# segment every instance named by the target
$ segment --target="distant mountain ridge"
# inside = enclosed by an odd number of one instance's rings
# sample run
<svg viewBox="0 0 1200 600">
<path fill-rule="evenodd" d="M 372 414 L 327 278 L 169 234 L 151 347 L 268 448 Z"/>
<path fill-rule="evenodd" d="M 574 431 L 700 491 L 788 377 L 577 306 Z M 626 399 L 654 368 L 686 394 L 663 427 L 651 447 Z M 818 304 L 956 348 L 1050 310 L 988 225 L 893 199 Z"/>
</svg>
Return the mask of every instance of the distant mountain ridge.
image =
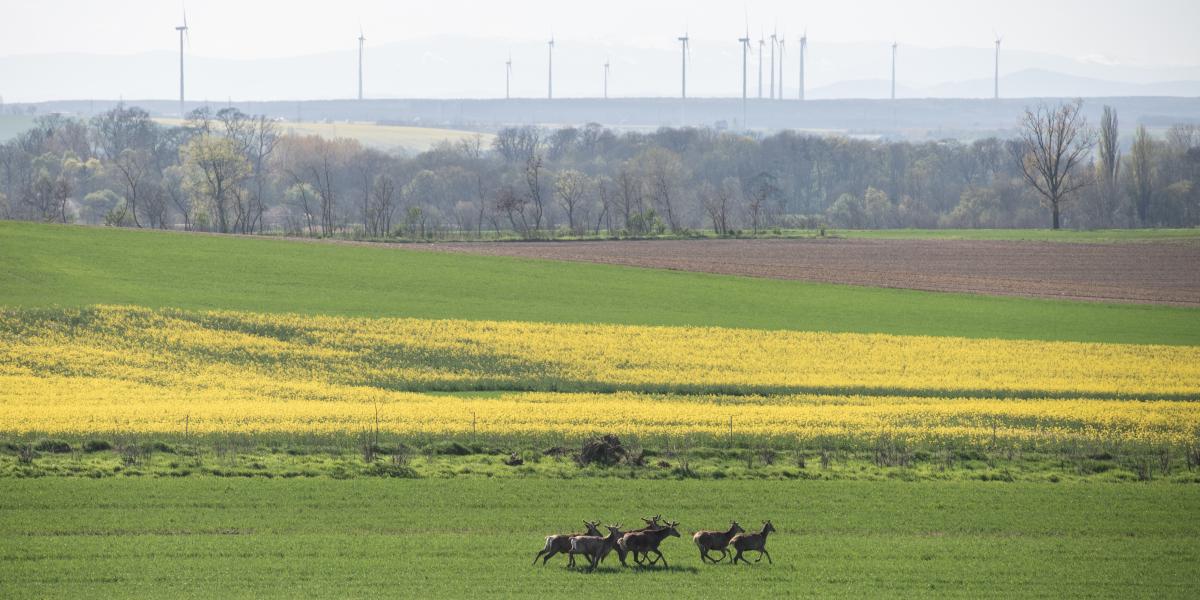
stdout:
<svg viewBox="0 0 1200 600">
<path fill-rule="evenodd" d="M 432 38 L 366 47 L 365 62 L 365 95 L 375 98 L 500 98 L 505 94 L 504 64 L 511 52 L 513 62 L 512 89 L 513 97 L 545 98 L 547 85 L 546 44 L 470 38 Z M 131 55 L 49 54 L 0 57 L 0 94 L 7 103 L 59 99 L 174 98 L 178 92 L 178 53 L 157 51 Z M 207 58 L 200 49 L 187 55 L 187 97 L 192 100 L 276 100 L 352 98 L 357 90 L 357 52 L 351 42 L 346 50 L 301 56 L 255 59 Z M 1111 64 L 1054 55 L 1001 48 L 1001 97 L 1094 96 L 1200 96 L 1200 65 L 1158 66 Z M 554 48 L 555 97 L 600 97 L 603 92 L 603 63 L 612 63 L 609 90 L 613 97 L 678 97 L 680 70 L 678 49 L 668 45 L 650 48 L 562 41 Z M 993 48 L 922 48 L 901 43 L 897 69 L 898 97 L 983 98 L 992 96 Z M 885 98 L 890 92 L 890 46 L 882 43 L 823 44 L 815 36 L 810 40 L 806 72 L 808 98 Z M 742 54 L 737 45 L 695 39 L 688 74 L 689 96 L 740 97 Z M 793 48 L 783 59 L 783 94 L 791 99 L 798 96 L 799 64 Z M 752 51 L 748 68 L 748 91 L 751 98 L 759 96 L 757 53 Z M 763 95 L 770 94 L 770 68 L 763 69 Z"/>
</svg>

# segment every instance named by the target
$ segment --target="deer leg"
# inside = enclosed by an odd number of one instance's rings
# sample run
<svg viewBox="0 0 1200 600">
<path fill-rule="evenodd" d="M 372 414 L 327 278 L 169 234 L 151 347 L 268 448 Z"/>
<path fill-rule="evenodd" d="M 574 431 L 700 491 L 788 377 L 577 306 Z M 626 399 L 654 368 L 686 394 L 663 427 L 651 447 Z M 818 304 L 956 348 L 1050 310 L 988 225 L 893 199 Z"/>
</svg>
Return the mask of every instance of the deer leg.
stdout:
<svg viewBox="0 0 1200 600">
<path fill-rule="evenodd" d="M 701 560 L 702 558 L 702 563 L 707 562 L 712 559 L 710 559 L 707 555 L 707 551 L 703 548 L 699 549 Z"/>
<path fill-rule="evenodd" d="M 733 564 L 737 564 L 739 560 L 746 562 L 743 556 L 743 550 L 738 549 L 733 559 Z"/>
<path fill-rule="evenodd" d="M 664 555 L 657 549 L 653 549 L 657 557 L 652 565 L 657 563 L 660 558 L 663 563 L 664 567 L 668 567 L 667 562 Z"/>
<path fill-rule="evenodd" d="M 539 558 L 542 558 L 543 554 L 547 551 L 543 550 L 538 552 L 533 561 L 533 564 L 536 565 L 538 561 Z"/>
<path fill-rule="evenodd" d="M 767 557 L 769 564 L 773 564 L 773 561 L 770 556 L 768 552 L 764 549 L 760 551 L 762 555 Z M 760 555 L 760 559 L 761 561 L 761 557 Z"/>
<path fill-rule="evenodd" d="M 542 564 L 545 565 L 550 558 L 558 553 L 557 550 L 552 549 L 544 555 Z"/>
</svg>

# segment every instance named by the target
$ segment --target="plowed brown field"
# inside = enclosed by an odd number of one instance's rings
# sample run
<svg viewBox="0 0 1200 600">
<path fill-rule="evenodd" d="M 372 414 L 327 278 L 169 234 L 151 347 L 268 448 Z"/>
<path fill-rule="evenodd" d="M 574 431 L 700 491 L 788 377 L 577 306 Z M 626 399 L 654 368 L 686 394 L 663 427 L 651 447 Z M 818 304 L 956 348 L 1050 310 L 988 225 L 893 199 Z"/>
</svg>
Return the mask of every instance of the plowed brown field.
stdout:
<svg viewBox="0 0 1200 600">
<path fill-rule="evenodd" d="M 827 239 L 823 240 L 721 240 L 460 243 L 433 244 L 431 248 L 446 251 L 613 264 L 747 276 L 924 290 L 1101 301 L 1200 306 L 1200 243 L 1075 244 L 1042 242 Z"/>
</svg>

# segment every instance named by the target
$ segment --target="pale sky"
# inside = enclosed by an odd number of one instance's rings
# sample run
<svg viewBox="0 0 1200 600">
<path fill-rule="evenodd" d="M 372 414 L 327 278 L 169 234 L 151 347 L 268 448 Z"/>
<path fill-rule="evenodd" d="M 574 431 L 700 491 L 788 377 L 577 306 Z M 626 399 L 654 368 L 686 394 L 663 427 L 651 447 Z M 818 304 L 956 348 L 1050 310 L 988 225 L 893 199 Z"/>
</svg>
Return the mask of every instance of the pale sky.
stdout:
<svg viewBox="0 0 1200 600">
<path fill-rule="evenodd" d="M 826 1 L 608 0 L 591 2 L 540 0 L 481 1 L 447 0 L 423 1 L 321 0 L 193 0 L 187 4 L 193 55 L 226 58 L 282 57 L 354 48 L 360 22 L 370 45 L 440 36 L 470 36 L 518 42 L 541 41 L 553 33 L 558 40 L 670 48 L 686 27 L 695 40 L 727 41 L 740 35 L 748 11 L 752 36 L 776 26 L 793 38 L 807 27 L 810 39 L 836 43 L 898 40 L 903 44 L 928 47 L 989 46 L 995 30 L 1004 38 L 1005 47 L 1097 61 L 1150 65 L 1200 65 L 1200 0 L 897 0 Z M 0 0 L 0 56 L 65 52 L 117 54 L 176 50 L 181 4 L 173 0 Z"/>
</svg>

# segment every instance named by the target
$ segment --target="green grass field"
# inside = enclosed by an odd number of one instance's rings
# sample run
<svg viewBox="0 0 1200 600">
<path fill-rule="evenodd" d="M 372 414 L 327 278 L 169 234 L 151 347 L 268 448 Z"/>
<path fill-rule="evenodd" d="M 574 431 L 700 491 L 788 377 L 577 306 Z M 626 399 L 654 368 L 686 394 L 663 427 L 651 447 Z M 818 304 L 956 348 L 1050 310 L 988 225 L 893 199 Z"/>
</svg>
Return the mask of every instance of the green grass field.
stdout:
<svg viewBox="0 0 1200 600">
<path fill-rule="evenodd" d="M 930 230 L 908 229 L 872 230 L 831 230 L 827 234 L 841 237 L 871 239 L 972 240 L 1021 241 L 1091 243 L 1111 243 L 1165 241 L 1177 241 L 1200 242 L 1200 229 L 1136 229 L 1090 230 L 1010 229 L 950 229 Z"/>
<path fill-rule="evenodd" d="M 60 597 L 545 597 L 626 597 L 634 585 L 642 597 L 699 597 L 718 589 L 748 597 L 1062 597 L 1191 597 L 1199 574 L 1200 498 L 1191 487 L 1173 486 L 862 482 L 667 482 L 612 480 L 446 480 L 390 481 L 157 479 L 73 480 L 6 480 L 0 506 L 0 596 L 9 598 Z M 565 570 L 560 556 L 545 567 L 530 565 L 546 534 L 577 529 L 585 518 L 629 525 L 654 512 L 680 522 L 684 538 L 666 540 L 662 548 L 671 568 L 620 569 L 612 555 L 596 576 Z M 749 526 L 771 518 L 779 530 L 767 544 L 775 564 L 703 566 L 689 538 L 691 530 L 726 526 L 732 517 Z"/>
<path fill-rule="evenodd" d="M 976 296 L 761 279 L 613 266 L 450 254 L 415 250 L 158 232 L 0 222 L 0 304 L 19 307 L 78 306 L 102 303 L 164 307 L 375 316 L 709 326 L 1025 339 L 1177 344 L 1200 343 L 1200 309 Z"/>
</svg>

